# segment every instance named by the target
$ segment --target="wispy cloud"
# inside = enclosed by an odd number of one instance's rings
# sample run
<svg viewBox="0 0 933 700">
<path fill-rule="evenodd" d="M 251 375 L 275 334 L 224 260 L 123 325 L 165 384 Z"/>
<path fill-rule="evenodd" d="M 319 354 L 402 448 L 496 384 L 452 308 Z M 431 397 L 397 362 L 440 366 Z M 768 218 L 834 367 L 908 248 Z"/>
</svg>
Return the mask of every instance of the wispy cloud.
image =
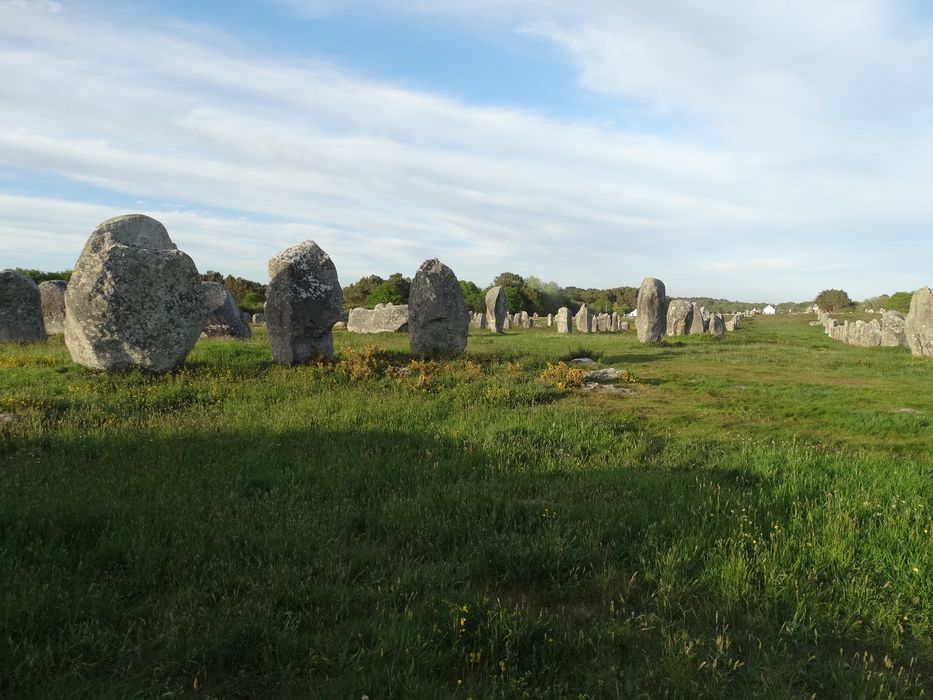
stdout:
<svg viewBox="0 0 933 700">
<path fill-rule="evenodd" d="M 144 29 L 55 8 L 53 3 L 0 3 L 0 164 L 9 169 L 51 173 L 143 199 L 200 265 L 261 278 L 270 255 L 301 238 L 314 238 L 334 257 L 345 283 L 367 273 L 413 272 L 422 259 L 440 255 L 462 276 L 484 284 L 504 268 L 585 286 L 637 283 L 646 274 L 664 277 L 673 293 L 768 297 L 804 296 L 824 281 L 830 256 L 843 257 L 856 272 L 863 258 L 879 259 L 873 227 L 889 226 L 907 243 L 922 244 L 922 226 L 931 219 L 931 135 L 921 115 L 933 105 L 919 62 L 933 53 L 923 36 L 909 37 L 879 2 L 807 4 L 791 20 L 764 3 L 736 3 L 712 13 L 684 0 L 662 12 L 652 3 L 566 2 L 434 2 L 429 4 L 398 2 L 400 10 L 470 14 L 471 22 L 502 21 L 551 40 L 579 66 L 585 87 L 637 103 L 644 111 L 677 110 L 695 121 L 702 136 L 646 135 L 590 122 L 566 122 L 515 109 L 481 107 L 360 76 L 324 62 L 259 56 L 235 40 L 194 26 Z M 114 212 L 105 204 L 19 196 L 0 196 L 0 249 L 7 260 L 78 252 L 91 227 Z M 850 282 L 854 294 L 920 285 L 930 260 Z M 765 261 L 793 259 L 795 278 Z M 807 252 L 787 259 L 775 247 Z M 23 231 L 35 245 L 23 252 Z M 868 60 L 883 54 L 882 68 Z"/>
</svg>

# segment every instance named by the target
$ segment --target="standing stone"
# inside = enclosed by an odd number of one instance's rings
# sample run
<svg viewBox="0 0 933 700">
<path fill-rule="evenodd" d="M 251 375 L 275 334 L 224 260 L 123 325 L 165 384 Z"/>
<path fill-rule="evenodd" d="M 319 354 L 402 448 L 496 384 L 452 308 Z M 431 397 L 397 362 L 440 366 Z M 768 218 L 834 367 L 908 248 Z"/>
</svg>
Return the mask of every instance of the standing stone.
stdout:
<svg viewBox="0 0 933 700">
<path fill-rule="evenodd" d="M 704 328 L 704 332 L 708 332 L 709 328 L 709 324 L 711 319 L 711 314 L 709 310 L 705 307 L 700 307 L 700 313 L 703 320 Z"/>
<path fill-rule="evenodd" d="M 512 327 L 518 328 L 522 326 L 521 317 L 521 312 L 516 312 L 512 317 Z"/>
<path fill-rule="evenodd" d="M 158 373 L 170 371 L 181 365 L 197 341 L 204 326 L 206 313 L 201 281 L 195 264 L 187 254 L 178 250 L 161 223 L 145 215 L 133 214 L 113 218 L 101 223 L 90 236 L 77 262 L 65 293 L 65 343 L 74 361 L 86 367 L 111 372 L 123 372 L 135 367 Z"/>
<path fill-rule="evenodd" d="M 549 328 L 553 326 L 553 314 L 549 313 L 547 316 L 547 327 L 550 327 Z"/>
<path fill-rule="evenodd" d="M 888 347 L 907 346 L 906 332 L 906 322 L 904 316 L 896 311 L 890 310 L 882 311 L 882 323 L 881 346 Z"/>
<path fill-rule="evenodd" d="M 569 309 L 566 307 L 562 307 L 558 309 L 555 319 L 556 329 L 558 333 L 572 333 L 572 318 Z"/>
<path fill-rule="evenodd" d="M 510 314 L 505 314 L 503 321 L 503 329 L 510 330 L 512 327 L 512 318 Z"/>
<path fill-rule="evenodd" d="M 670 302 L 667 313 L 666 322 L 666 331 L 669 336 L 680 336 L 688 334 L 692 322 L 693 308 L 691 302 L 681 299 L 677 299 Z"/>
<path fill-rule="evenodd" d="M 28 343 L 46 341 L 47 334 L 43 318 L 43 311 L 39 287 L 32 279 L 12 270 L 0 271 L 0 342 L 19 342 Z"/>
<path fill-rule="evenodd" d="M 212 282 L 202 282 L 202 286 L 207 317 L 202 333 L 203 337 L 246 339 L 251 338 L 251 331 L 248 320 L 250 314 L 240 311 L 232 294 L 223 284 Z"/>
<path fill-rule="evenodd" d="M 625 332 L 629 331 L 629 322 L 627 321 L 621 321 L 620 319 L 619 324 L 619 331 Z"/>
<path fill-rule="evenodd" d="M 391 303 L 378 304 L 372 309 L 361 307 L 354 308 L 348 313 L 347 330 L 357 333 L 403 333 L 408 332 L 409 314 L 409 305 L 395 305 Z"/>
<path fill-rule="evenodd" d="M 913 356 L 918 357 L 933 357 L 933 293 L 929 287 L 924 287 L 917 290 L 913 295 L 905 325 L 905 331 L 907 342 Z"/>
<path fill-rule="evenodd" d="M 638 339 L 641 343 L 657 342 L 664 336 L 666 325 L 666 318 L 663 307 L 666 289 L 663 282 L 654 278 L 644 278 L 638 293 L 636 324 Z"/>
<path fill-rule="evenodd" d="M 481 312 L 472 314 L 472 324 L 476 329 L 483 330 L 487 328 L 486 314 Z"/>
<path fill-rule="evenodd" d="M 490 330 L 497 334 L 501 334 L 503 330 L 505 318 L 507 314 L 506 301 L 506 296 L 502 286 L 495 286 L 488 290 L 485 299 L 486 304 L 487 324 Z"/>
<path fill-rule="evenodd" d="M 609 332 L 612 330 L 611 323 L 611 316 L 607 313 L 600 313 L 596 318 L 596 330 L 599 332 Z"/>
<path fill-rule="evenodd" d="M 706 329 L 702 313 L 698 304 L 694 302 L 691 302 L 691 309 L 690 322 L 688 330 L 688 334 L 693 335 L 700 335 L 704 333 Z"/>
<path fill-rule="evenodd" d="M 526 329 L 531 328 L 531 322 L 528 313 L 525 311 L 521 311 L 519 317 L 519 321 L 522 327 Z"/>
<path fill-rule="evenodd" d="M 52 280 L 41 282 L 38 286 L 40 294 L 43 320 L 47 335 L 64 333 L 65 304 L 64 297 L 67 286 L 66 280 Z"/>
<path fill-rule="evenodd" d="M 265 310 L 266 323 L 274 362 L 287 365 L 297 365 L 316 357 L 331 358 L 333 354 L 333 326 L 343 318 L 343 294 L 333 260 L 313 241 L 308 240 L 297 244 L 279 253 L 269 261 L 268 268 L 270 279 Z"/>
<path fill-rule="evenodd" d="M 709 333 L 716 337 L 720 337 L 724 335 L 726 331 L 724 320 L 721 313 L 713 313 L 711 316 L 709 326 Z"/>
<path fill-rule="evenodd" d="M 465 301 L 462 289 L 453 271 L 437 259 L 431 259 L 422 263 L 411 284 L 409 299 L 409 329 L 411 352 L 416 355 L 447 355 L 460 353 L 466 348 L 469 325 L 469 310 Z"/>
<path fill-rule="evenodd" d="M 574 326 L 577 331 L 583 333 L 590 333 L 592 329 L 591 324 L 592 319 L 591 314 L 585 302 L 574 317 Z"/>
</svg>

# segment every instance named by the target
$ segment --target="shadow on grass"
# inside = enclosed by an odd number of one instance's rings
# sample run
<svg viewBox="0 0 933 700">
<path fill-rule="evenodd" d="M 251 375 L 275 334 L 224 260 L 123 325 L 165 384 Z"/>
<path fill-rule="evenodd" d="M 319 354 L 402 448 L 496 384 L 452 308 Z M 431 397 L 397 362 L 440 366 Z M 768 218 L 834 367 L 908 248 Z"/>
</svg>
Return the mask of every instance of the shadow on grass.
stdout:
<svg viewBox="0 0 933 700">
<path fill-rule="evenodd" d="M 440 697 L 457 695 L 456 678 L 471 677 L 484 696 L 509 697 L 514 689 L 502 685 L 498 659 L 526 674 L 527 689 L 536 697 L 599 691 L 596 682 L 631 678 L 641 693 L 687 695 L 702 682 L 705 693 L 752 693 L 775 682 L 805 693 L 845 694 L 847 674 L 860 683 L 862 669 L 851 669 L 835 657 L 837 647 L 867 649 L 901 663 L 911 654 L 929 671 L 929 661 L 915 647 L 894 648 L 869 631 L 838 633 L 849 611 L 822 603 L 846 591 L 847 575 L 823 583 L 828 588 L 801 592 L 808 569 L 823 576 L 820 561 L 802 552 L 782 561 L 778 550 L 755 548 L 743 533 L 776 538 L 773 522 L 787 529 L 795 503 L 766 478 L 738 469 L 703 466 L 703 451 L 671 457 L 685 469 L 644 468 L 664 445 L 653 441 L 641 459 L 627 429 L 600 436 L 600 443 L 555 438 L 545 461 L 534 444 L 477 443 L 415 432 L 309 426 L 301 430 L 203 428 L 198 433 L 43 439 L 10 439 L 0 443 L 0 568 L 9 574 L 0 608 L 0 695 L 53 695 L 56 688 L 98 697 L 192 692 L 229 698 L 281 695 L 358 696 L 379 688 L 382 697 Z M 677 652 L 684 643 L 714 655 L 727 635 L 732 671 L 702 678 Z M 809 593 L 807 623 L 795 613 L 801 595 Z M 805 557 L 798 578 L 788 579 L 794 556 Z M 491 670 L 464 659 L 481 649 Z M 459 605 L 473 611 L 458 630 Z"/>
</svg>

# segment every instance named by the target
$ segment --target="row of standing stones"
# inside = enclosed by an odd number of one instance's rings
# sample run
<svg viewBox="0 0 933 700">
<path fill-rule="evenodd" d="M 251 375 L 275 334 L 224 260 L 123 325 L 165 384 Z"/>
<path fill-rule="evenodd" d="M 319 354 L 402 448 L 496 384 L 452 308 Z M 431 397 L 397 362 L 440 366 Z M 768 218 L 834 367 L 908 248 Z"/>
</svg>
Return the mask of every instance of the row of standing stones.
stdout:
<svg viewBox="0 0 933 700">
<path fill-rule="evenodd" d="M 882 310 L 881 319 L 846 321 L 840 321 L 831 317 L 829 313 L 822 311 L 818 312 L 818 320 L 811 324 L 823 327 L 826 334 L 833 340 L 860 347 L 909 347 L 913 357 L 933 357 L 933 291 L 928 287 L 919 288 L 913 295 L 907 316 L 892 310 Z"/>
<path fill-rule="evenodd" d="M 240 312 L 230 292 L 222 284 L 201 282 L 194 261 L 174 245 L 162 223 L 143 215 L 126 215 L 105 221 L 91 234 L 77 262 L 69 284 L 59 280 L 38 284 L 14 271 L 0 271 L 0 341 L 35 342 L 44 340 L 48 333 L 64 333 L 66 346 L 75 362 L 89 368 L 117 373 L 137 366 L 153 372 L 167 372 L 181 365 L 200 336 L 250 338 L 249 318 Z M 342 317 L 343 294 L 332 259 L 312 241 L 301 242 L 270 259 L 268 299 L 264 314 L 274 361 L 290 366 L 333 354 L 332 330 Z M 530 328 L 538 319 L 523 313 L 509 316 L 503 287 L 494 287 L 486 294 L 486 313 L 471 316 L 454 272 L 435 258 L 423 263 L 413 279 L 408 306 L 379 305 L 376 309 L 352 309 L 347 327 L 358 332 L 408 331 L 412 353 L 422 356 L 453 355 L 465 350 L 470 323 L 500 333 L 514 325 Z M 639 342 L 658 342 L 663 336 L 708 333 L 718 337 L 739 327 L 741 313 L 728 321 L 687 300 L 673 300 L 664 312 L 665 286 L 659 279 L 646 278 L 640 287 L 635 325 Z M 927 287 L 916 293 L 906 323 L 906 337 L 915 355 L 933 356 L 933 300 Z M 565 307 L 546 319 L 559 333 L 624 331 L 629 325 L 617 314 L 592 314 L 585 304 L 575 316 Z"/>
</svg>

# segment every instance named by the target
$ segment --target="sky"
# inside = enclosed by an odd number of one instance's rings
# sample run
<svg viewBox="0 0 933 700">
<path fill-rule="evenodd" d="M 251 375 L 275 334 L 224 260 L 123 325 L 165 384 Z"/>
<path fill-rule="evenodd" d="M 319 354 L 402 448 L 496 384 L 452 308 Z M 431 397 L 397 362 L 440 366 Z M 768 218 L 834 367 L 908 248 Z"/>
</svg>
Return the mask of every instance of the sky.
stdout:
<svg viewBox="0 0 933 700">
<path fill-rule="evenodd" d="M 933 284 L 933 10 L 926 0 L 438 0 L 138 0 L 132 3 L 93 0 L 0 0 L 0 268 L 69 269 L 95 226 L 114 215 L 138 212 L 157 218 L 202 272 L 210 269 L 266 282 L 268 258 L 292 244 L 311 238 L 332 256 L 344 287 L 369 274 L 413 276 L 422 261 L 436 257 L 482 287 L 504 270 L 580 287 L 637 286 L 646 275 L 663 279 L 669 296 L 700 296 L 770 302 L 811 300 L 825 288 L 842 288 L 855 299 Z"/>
</svg>

